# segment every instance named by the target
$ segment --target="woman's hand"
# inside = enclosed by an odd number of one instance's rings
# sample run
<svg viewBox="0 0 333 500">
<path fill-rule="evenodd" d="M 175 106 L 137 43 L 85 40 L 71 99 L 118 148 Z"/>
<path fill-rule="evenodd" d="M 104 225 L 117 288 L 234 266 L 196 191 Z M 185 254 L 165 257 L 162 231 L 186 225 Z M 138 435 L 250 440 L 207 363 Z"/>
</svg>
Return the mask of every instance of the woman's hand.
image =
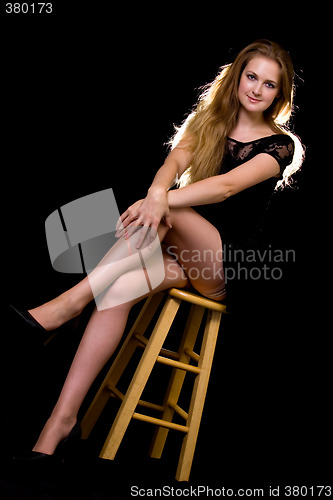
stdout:
<svg viewBox="0 0 333 500">
<path fill-rule="evenodd" d="M 136 248 L 140 248 L 148 233 L 148 239 L 150 244 L 155 238 L 159 224 L 163 222 L 167 227 L 171 228 L 170 211 L 167 199 L 167 191 L 163 188 L 151 187 L 149 190 L 146 198 L 139 200 L 129 207 L 121 216 L 116 227 L 117 231 L 116 236 L 128 238 L 142 226 L 136 246 Z"/>
</svg>

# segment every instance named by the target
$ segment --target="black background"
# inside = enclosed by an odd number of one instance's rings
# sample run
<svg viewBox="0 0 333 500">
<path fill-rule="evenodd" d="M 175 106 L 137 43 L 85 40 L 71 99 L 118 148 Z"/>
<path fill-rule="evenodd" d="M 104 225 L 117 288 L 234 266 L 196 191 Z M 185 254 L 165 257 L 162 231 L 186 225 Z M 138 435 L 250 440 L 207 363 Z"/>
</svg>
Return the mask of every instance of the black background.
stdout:
<svg viewBox="0 0 333 500">
<path fill-rule="evenodd" d="M 256 283 L 237 314 L 225 321 L 225 330 L 221 331 L 191 476 L 190 484 L 205 484 L 217 487 L 265 487 L 285 484 L 298 485 L 326 484 L 329 479 L 329 463 L 326 456 L 329 445 L 329 329 L 323 320 L 320 278 L 326 273 L 321 250 L 319 222 L 317 159 L 317 135 L 314 131 L 317 118 L 318 73 L 314 70 L 313 61 L 325 45 L 324 30 L 313 32 L 318 20 L 309 12 L 293 12 L 286 7 L 258 14 L 258 7 L 202 5 L 128 5 L 123 8 L 83 4 L 64 6 L 54 2 L 53 16 L 6 16 L 2 7 L 1 24 L 1 124 L 2 219 L 3 315 L 2 381 L 4 457 L 23 446 L 31 446 L 56 399 L 84 326 L 84 318 L 77 332 L 55 340 L 46 348 L 34 344 L 9 315 L 7 305 L 13 303 L 29 308 L 52 298 L 77 282 L 79 276 L 56 273 L 50 265 L 44 232 L 44 223 L 47 216 L 61 205 L 80 197 L 109 187 L 113 188 L 120 211 L 144 196 L 156 171 L 166 155 L 165 143 L 197 99 L 199 87 L 212 80 L 222 65 L 232 61 L 239 50 L 257 38 L 268 38 L 279 42 L 291 53 L 297 75 L 296 108 L 292 126 L 307 148 L 305 164 L 297 177 L 297 189 L 287 189 L 277 195 L 270 212 L 269 228 L 280 248 L 295 248 L 296 262 L 286 267 L 283 281 L 271 283 Z M 179 445 L 176 439 L 160 466 L 146 459 L 148 445 L 142 437 L 141 426 L 132 436 L 114 464 L 99 461 L 89 470 L 89 487 L 75 475 L 70 487 L 79 489 L 83 498 L 112 497 L 117 490 L 123 499 L 129 497 L 129 486 L 139 480 L 147 487 L 173 483 Z M 1 486 L 14 488 L 16 482 L 5 478 Z M 69 494 L 62 482 L 62 498 Z M 48 491 L 55 481 L 43 486 Z"/>
</svg>

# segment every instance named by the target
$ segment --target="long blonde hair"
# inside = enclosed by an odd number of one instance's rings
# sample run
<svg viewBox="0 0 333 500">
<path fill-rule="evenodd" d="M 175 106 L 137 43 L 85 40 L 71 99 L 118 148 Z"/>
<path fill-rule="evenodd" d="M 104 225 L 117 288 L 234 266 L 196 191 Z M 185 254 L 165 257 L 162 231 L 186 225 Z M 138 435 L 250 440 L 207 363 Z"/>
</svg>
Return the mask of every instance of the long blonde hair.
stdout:
<svg viewBox="0 0 333 500">
<path fill-rule="evenodd" d="M 292 164 L 285 169 L 283 177 L 279 184 L 288 183 L 288 179 L 301 165 L 305 153 L 298 137 L 291 133 L 287 125 L 293 110 L 294 82 L 294 73 L 293 66 L 289 53 L 276 43 L 268 40 L 259 40 L 244 48 L 238 55 L 233 63 L 223 66 L 213 82 L 203 87 L 203 90 L 194 109 L 177 130 L 170 142 L 172 149 L 176 147 L 189 148 L 193 155 L 192 161 L 178 183 L 183 186 L 218 174 L 226 150 L 227 138 L 232 129 L 236 126 L 240 105 L 238 95 L 238 88 L 241 75 L 248 62 L 255 56 L 260 55 L 277 62 L 281 68 L 281 86 L 279 95 L 264 113 L 265 120 L 275 133 L 285 133 L 291 136 L 295 145 L 295 152 Z"/>
</svg>

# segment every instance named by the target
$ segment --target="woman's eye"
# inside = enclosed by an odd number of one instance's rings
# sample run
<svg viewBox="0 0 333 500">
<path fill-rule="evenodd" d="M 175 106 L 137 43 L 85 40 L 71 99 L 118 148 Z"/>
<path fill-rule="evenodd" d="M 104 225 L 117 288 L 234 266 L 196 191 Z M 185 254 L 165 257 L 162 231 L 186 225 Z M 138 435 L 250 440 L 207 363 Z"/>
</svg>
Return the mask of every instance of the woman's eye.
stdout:
<svg viewBox="0 0 333 500">
<path fill-rule="evenodd" d="M 253 80 L 251 81 L 255 80 L 255 79 L 254 75 L 250 74 L 247 75 L 247 76 L 249 80 Z"/>
<path fill-rule="evenodd" d="M 269 82 L 266 83 L 267 87 L 268 87 L 272 89 L 276 88 L 275 87 L 275 85 Z"/>
</svg>

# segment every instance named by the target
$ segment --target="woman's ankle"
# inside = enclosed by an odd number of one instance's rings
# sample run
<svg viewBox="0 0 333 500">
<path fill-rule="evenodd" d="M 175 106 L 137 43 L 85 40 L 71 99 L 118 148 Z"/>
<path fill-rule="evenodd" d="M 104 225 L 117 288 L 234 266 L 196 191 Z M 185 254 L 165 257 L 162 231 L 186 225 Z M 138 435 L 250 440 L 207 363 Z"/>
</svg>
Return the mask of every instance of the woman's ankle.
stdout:
<svg viewBox="0 0 333 500">
<path fill-rule="evenodd" d="M 57 298 L 62 302 L 62 311 L 64 322 L 68 321 L 80 315 L 84 308 L 87 304 L 87 302 L 83 300 L 80 296 L 77 296 L 69 291 L 66 291 Z"/>
<path fill-rule="evenodd" d="M 39 452 L 52 455 L 56 449 L 59 443 L 66 438 L 76 424 L 77 420 L 76 416 L 70 416 L 54 415 L 52 414 L 46 423 L 32 451 Z"/>
<path fill-rule="evenodd" d="M 70 320 L 78 316 L 82 311 L 84 307 L 80 302 L 74 300 L 66 291 L 65 293 L 46 303 L 38 307 L 29 310 L 29 312 L 47 331 L 51 331 L 61 326 Z"/>
</svg>

